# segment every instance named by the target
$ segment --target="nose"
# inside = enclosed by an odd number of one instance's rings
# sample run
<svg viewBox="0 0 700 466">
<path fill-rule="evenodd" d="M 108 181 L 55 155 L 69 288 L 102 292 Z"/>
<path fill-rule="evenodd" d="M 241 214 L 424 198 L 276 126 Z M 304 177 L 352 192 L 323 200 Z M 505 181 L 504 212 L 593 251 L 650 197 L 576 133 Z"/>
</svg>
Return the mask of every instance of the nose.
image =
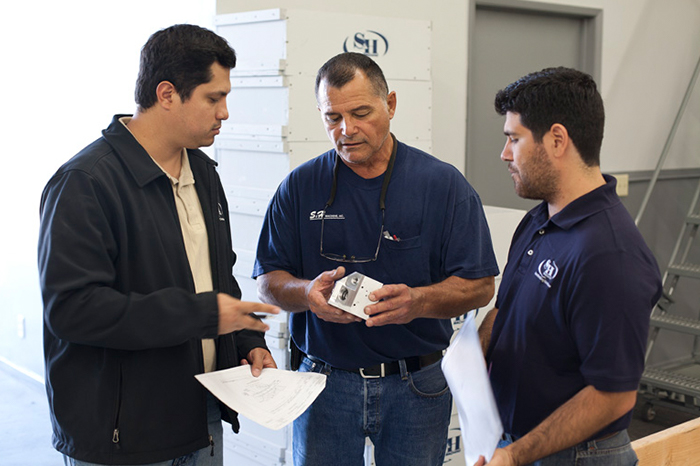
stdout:
<svg viewBox="0 0 700 466">
<path fill-rule="evenodd" d="M 229 113 L 227 107 L 226 99 L 222 99 L 222 103 L 217 113 L 217 118 L 220 120 L 227 120 L 229 117 Z"/>
<path fill-rule="evenodd" d="M 510 141 L 507 139 L 503 149 L 501 153 L 500 158 L 502 161 L 508 162 L 513 160 L 512 155 L 512 151 L 510 145 Z"/>
<path fill-rule="evenodd" d="M 344 136 L 352 136 L 357 131 L 357 127 L 354 122 L 351 118 L 343 118 L 341 125 L 341 130 Z"/>
</svg>

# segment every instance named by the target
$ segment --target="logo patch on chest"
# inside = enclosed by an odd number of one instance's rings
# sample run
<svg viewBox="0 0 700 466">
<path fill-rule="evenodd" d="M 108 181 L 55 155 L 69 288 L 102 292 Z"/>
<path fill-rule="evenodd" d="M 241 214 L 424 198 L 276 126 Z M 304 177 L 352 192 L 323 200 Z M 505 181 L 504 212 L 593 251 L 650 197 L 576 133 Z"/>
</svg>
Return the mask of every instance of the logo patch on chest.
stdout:
<svg viewBox="0 0 700 466">
<path fill-rule="evenodd" d="M 538 269 L 535 273 L 535 276 L 544 284 L 549 288 L 551 288 L 551 284 L 553 280 L 558 274 L 558 267 L 553 259 L 546 259 L 539 264 Z"/>
<path fill-rule="evenodd" d="M 309 220 L 313 221 L 314 220 L 322 220 L 325 216 L 325 219 L 330 220 L 345 220 L 344 214 L 324 214 L 323 210 L 318 211 L 311 211 L 310 213 Z"/>
</svg>

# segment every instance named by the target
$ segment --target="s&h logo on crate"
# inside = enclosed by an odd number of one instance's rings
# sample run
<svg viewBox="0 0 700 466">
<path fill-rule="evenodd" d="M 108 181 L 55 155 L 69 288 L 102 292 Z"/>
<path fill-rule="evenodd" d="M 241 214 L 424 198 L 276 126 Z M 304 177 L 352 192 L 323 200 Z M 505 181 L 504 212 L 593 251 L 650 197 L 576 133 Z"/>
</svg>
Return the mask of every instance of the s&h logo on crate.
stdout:
<svg viewBox="0 0 700 466">
<path fill-rule="evenodd" d="M 448 433 L 448 437 L 447 441 L 445 458 L 443 464 L 447 464 L 454 460 L 459 461 L 461 458 L 462 449 L 461 440 L 461 429 L 458 427 L 454 428 L 450 428 Z"/>
<path fill-rule="evenodd" d="M 368 56 L 376 57 L 386 55 L 389 47 L 388 41 L 385 36 L 380 33 L 375 31 L 368 30 L 364 32 L 356 32 L 353 37 L 348 36 L 343 43 L 343 48 L 344 52 L 356 52 L 364 54 Z"/>
</svg>

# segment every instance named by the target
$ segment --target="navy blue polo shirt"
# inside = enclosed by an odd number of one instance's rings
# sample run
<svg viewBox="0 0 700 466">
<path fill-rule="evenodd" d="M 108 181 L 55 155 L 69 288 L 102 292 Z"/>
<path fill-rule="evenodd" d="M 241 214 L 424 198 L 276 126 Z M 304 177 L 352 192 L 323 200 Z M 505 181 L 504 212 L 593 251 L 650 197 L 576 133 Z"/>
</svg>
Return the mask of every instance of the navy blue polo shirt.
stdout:
<svg viewBox="0 0 700 466">
<path fill-rule="evenodd" d="M 320 255 L 322 212 L 331 190 L 336 152 L 332 150 L 296 168 L 280 185 L 268 208 L 258 246 L 253 277 L 276 270 L 283 270 L 299 278 L 312 279 L 343 264 L 347 274 L 357 271 L 385 284 L 405 284 L 411 287 L 425 286 L 440 282 L 451 276 L 473 279 L 497 275 L 498 269 L 482 204 L 477 194 L 456 168 L 419 150 L 398 142 L 396 158 L 386 197 L 384 229 L 391 239 L 382 236 L 377 261 L 355 264 L 334 262 Z M 429 353 L 446 348 L 453 332 L 450 319 L 417 319 L 407 324 L 367 328 L 364 322 L 340 324 L 323 321 L 310 311 L 290 314 L 290 327 L 293 340 L 301 350 L 338 368 L 352 369 Z M 327 212 L 324 229 L 324 252 L 359 257 L 373 257 L 380 239 L 382 219 L 379 201 L 384 175 L 370 179 L 360 177 L 344 164 L 340 162 L 335 200 Z"/>
<path fill-rule="evenodd" d="M 493 389 L 505 431 L 519 437 L 525 435 L 559 407 L 588 385 L 602 391 L 616 392 L 636 390 L 643 371 L 650 313 L 661 293 L 661 279 L 656 261 L 615 191 L 616 179 L 605 175 L 606 184 L 572 202 L 549 220 L 546 202 L 527 213 L 514 234 L 496 304 L 498 311 L 487 356 Z M 597 433 L 592 438 L 628 428 L 632 411 Z"/>
</svg>

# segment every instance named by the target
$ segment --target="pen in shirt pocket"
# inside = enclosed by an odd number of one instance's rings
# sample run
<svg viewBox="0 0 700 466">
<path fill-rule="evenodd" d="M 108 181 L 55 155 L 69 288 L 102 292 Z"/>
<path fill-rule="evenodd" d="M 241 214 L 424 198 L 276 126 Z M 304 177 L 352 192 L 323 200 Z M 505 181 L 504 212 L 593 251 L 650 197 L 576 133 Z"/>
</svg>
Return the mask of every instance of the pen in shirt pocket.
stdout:
<svg viewBox="0 0 700 466">
<path fill-rule="evenodd" d="M 386 229 L 383 233 L 383 237 L 388 240 L 398 242 L 402 240 L 396 235 L 394 235 L 390 234 Z"/>
</svg>

